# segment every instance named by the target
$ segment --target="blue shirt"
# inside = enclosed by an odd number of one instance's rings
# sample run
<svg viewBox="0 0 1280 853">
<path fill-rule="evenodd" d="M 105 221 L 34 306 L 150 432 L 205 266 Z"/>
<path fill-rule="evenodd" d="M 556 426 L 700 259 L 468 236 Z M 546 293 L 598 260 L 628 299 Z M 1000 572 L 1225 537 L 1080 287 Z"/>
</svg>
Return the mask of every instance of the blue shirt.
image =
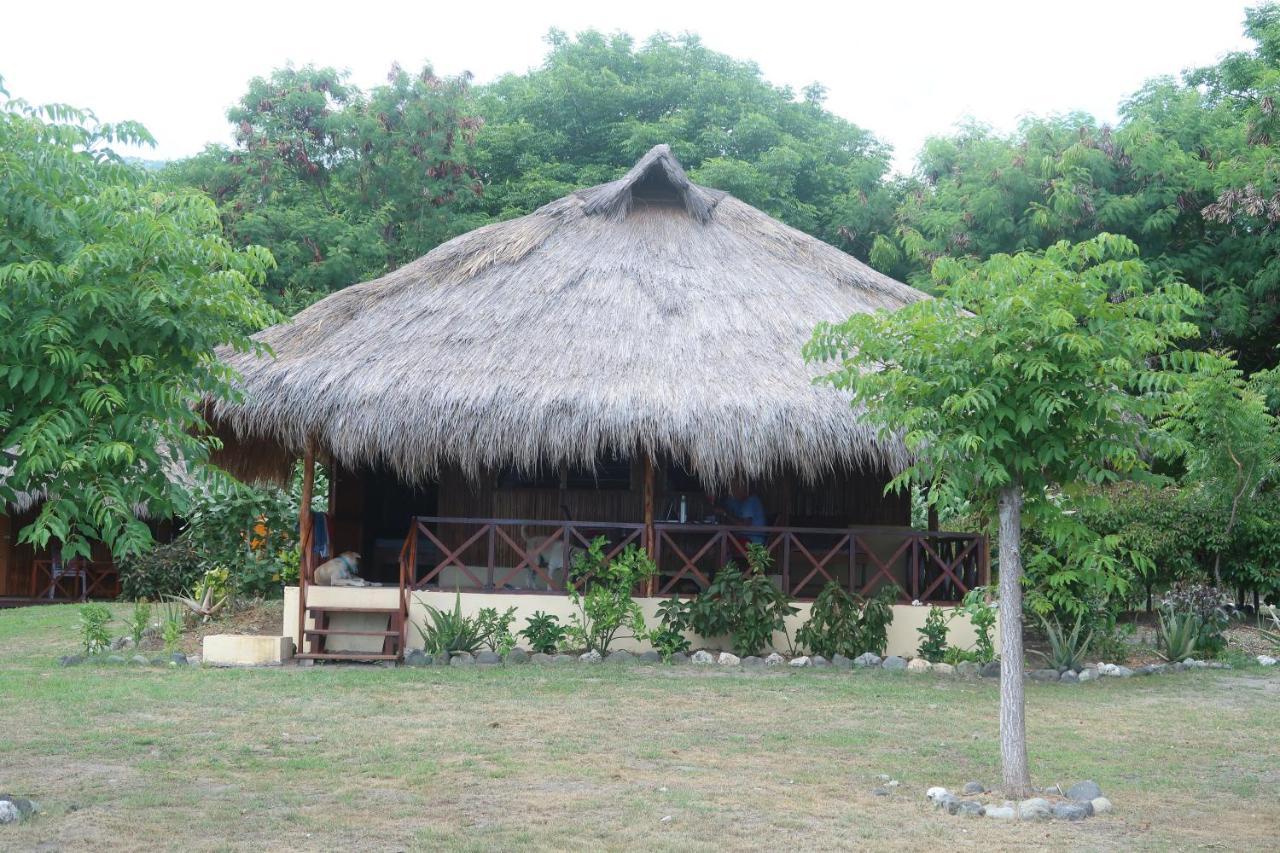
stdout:
<svg viewBox="0 0 1280 853">
<path fill-rule="evenodd" d="M 751 495 L 740 501 L 728 496 L 723 502 L 724 508 L 735 517 L 747 519 L 747 524 L 760 527 L 767 526 L 766 514 L 759 496 Z M 763 544 L 765 536 L 761 535 L 753 535 L 746 537 L 757 544 Z"/>
</svg>

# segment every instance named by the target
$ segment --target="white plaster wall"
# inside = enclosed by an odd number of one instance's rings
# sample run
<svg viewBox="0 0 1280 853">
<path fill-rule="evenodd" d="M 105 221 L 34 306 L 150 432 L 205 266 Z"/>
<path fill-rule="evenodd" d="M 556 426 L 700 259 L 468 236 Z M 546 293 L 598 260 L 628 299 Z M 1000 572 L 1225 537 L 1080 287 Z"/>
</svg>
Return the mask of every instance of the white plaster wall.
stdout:
<svg viewBox="0 0 1280 853">
<path fill-rule="evenodd" d="M 513 605 L 517 608 L 513 631 L 523 629 L 527 617 L 540 610 L 558 617 L 565 624 L 574 611 L 568 596 L 552 594 L 460 593 L 463 613 L 470 615 L 485 607 L 496 607 L 500 612 Z M 395 587 L 348 588 L 344 587 L 308 587 L 308 604 L 353 607 L 396 607 L 400 591 Z M 888 629 L 887 654 L 914 657 L 921 639 L 917 631 L 923 625 L 929 610 L 927 606 L 893 605 L 894 617 Z M 411 593 L 410 620 L 420 623 L 427 617 L 423 603 L 442 610 L 452 610 L 455 604 L 455 593 L 423 591 Z M 381 648 L 381 638 L 330 635 L 328 648 L 373 651 Z M 949 622 L 948 643 L 970 649 L 976 636 L 967 617 L 959 616 Z M 283 635 L 297 637 L 297 587 L 286 587 L 285 592 Z M 333 614 L 330 626 L 361 630 L 367 618 L 357 614 Z M 656 610 L 665 598 L 637 598 L 649 626 L 657 625 Z M 808 619 L 810 603 L 797 601 L 798 612 L 787 620 L 790 636 Z M 708 640 L 690 635 L 694 647 L 729 648 L 729 643 L 722 638 Z M 615 648 L 641 651 L 650 647 L 630 640 L 615 642 Z M 422 648 L 421 636 L 410 626 L 408 633 L 408 648 Z M 775 648 L 785 653 L 787 649 L 786 639 L 780 632 L 775 638 Z"/>
</svg>

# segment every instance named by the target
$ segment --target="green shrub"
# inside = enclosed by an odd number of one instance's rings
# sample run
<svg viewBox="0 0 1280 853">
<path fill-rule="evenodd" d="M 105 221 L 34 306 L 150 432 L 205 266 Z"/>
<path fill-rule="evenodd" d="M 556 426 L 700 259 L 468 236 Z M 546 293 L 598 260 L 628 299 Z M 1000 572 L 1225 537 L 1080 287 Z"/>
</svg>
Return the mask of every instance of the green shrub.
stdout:
<svg viewBox="0 0 1280 853">
<path fill-rule="evenodd" d="M 684 632 L 692 629 L 691 622 L 692 600 L 682 600 L 677 595 L 657 606 L 657 614 L 661 625 L 650 634 L 649 641 L 665 660 L 669 660 L 675 653 L 687 653 L 691 646 L 690 641 L 685 637 Z"/>
<path fill-rule="evenodd" d="M 536 611 L 533 615 L 527 618 L 525 627 L 519 634 L 527 639 L 533 651 L 549 654 L 555 653 L 565 638 L 565 631 L 556 616 L 540 611 Z"/>
<path fill-rule="evenodd" d="M 500 615 L 496 608 L 487 607 L 479 610 L 476 616 L 476 620 L 479 628 L 481 642 L 491 650 L 504 655 L 515 647 L 516 641 L 514 635 L 510 632 L 510 627 L 515 618 L 516 607 L 512 606 Z"/>
<path fill-rule="evenodd" d="M 935 605 L 931 607 L 923 626 L 916 631 L 922 636 L 917 651 L 919 656 L 932 663 L 942 662 L 947 650 L 947 619 L 942 609 Z"/>
<path fill-rule="evenodd" d="M 778 632 L 786 633 L 785 618 L 797 612 L 787 596 L 766 574 L 773 560 L 763 546 L 751 542 L 747 547 L 747 572 L 741 572 L 733 561 L 725 565 L 716 575 L 706 590 L 689 604 L 688 627 L 704 638 L 729 636 L 734 653 L 743 656 L 755 655 L 772 645 L 774 634 Z"/>
<path fill-rule="evenodd" d="M 93 655 L 109 649 L 111 642 L 111 638 L 108 626 L 111 621 L 111 612 L 106 605 L 99 603 L 91 603 L 81 606 L 78 627 L 80 635 L 81 645 L 86 654 Z"/>
<path fill-rule="evenodd" d="M 445 652 L 464 652 L 473 653 L 479 650 L 483 642 L 483 632 L 477 617 L 463 616 L 459 592 L 456 596 L 454 611 L 441 611 L 418 599 L 427 613 L 427 620 L 422 623 L 412 623 L 423 639 L 426 652 L 433 654 Z"/>
<path fill-rule="evenodd" d="M 966 657 L 962 660 L 972 660 L 979 663 L 986 663 L 995 659 L 993 632 L 997 617 L 996 603 L 987 600 L 988 590 L 984 587 L 974 587 L 965 595 L 960 606 L 952 612 L 951 619 L 962 615 L 967 616 L 975 632 L 975 641 L 971 657 Z M 961 661 L 944 660 L 953 664 Z"/>
<path fill-rule="evenodd" d="M 1167 661 L 1175 662 L 1183 660 L 1194 655 L 1203 624 L 1199 616 L 1193 612 L 1172 610 L 1162 608 L 1158 615 L 1159 619 L 1159 654 Z"/>
<path fill-rule="evenodd" d="M 985 663 L 987 661 L 982 660 L 978 651 L 970 649 L 970 650 L 963 649 L 956 646 L 949 646 L 943 656 L 943 662 L 953 666 L 963 662 Z"/>
<path fill-rule="evenodd" d="M 122 597 L 135 600 L 159 600 L 169 596 L 186 594 L 203 574 L 205 566 L 194 545 L 188 539 L 180 538 L 171 542 L 160 544 L 140 554 L 122 559 L 118 564 L 119 577 Z"/>
<path fill-rule="evenodd" d="M 136 602 L 128 623 L 131 638 L 135 646 L 139 645 L 143 640 L 145 632 L 150 626 L 152 608 L 148 602 L 140 600 Z"/>
<path fill-rule="evenodd" d="M 897 598 L 897 588 L 883 588 L 869 600 L 847 591 L 835 581 L 830 581 L 812 604 L 809 618 L 796 634 L 797 644 L 812 652 L 829 658 L 839 653 L 852 659 L 866 652 L 883 654 L 887 643 L 887 628 L 893 619 L 892 605 Z"/>
<path fill-rule="evenodd" d="M 1050 648 L 1050 654 L 1036 651 L 1031 652 L 1044 658 L 1051 668 L 1059 670 L 1078 670 L 1084 668 L 1084 659 L 1089 650 L 1092 639 L 1092 632 L 1085 629 L 1085 620 L 1083 616 L 1077 618 L 1071 631 L 1067 632 L 1056 618 L 1041 620 Z"/>
<path fill-rule="evenodd" d="M 1207 656 L 1217 656 L 1225 650 L 1226 642 L 1225 632 L 1229 622 L 1229 615 L 1223 603 L 1225 598 L 1220 591 L 1210 586 L 1195 584 L 1178 584 L 1162 599 L 1161 610 L 1167 614 L 1194 614 L 1198 620 L 1198 634 L 1196 640 L 1196 651 Z"/>
<path fill-rule="evenodd" d="M 569 572 L 569 596 L 575 611 L 566 630 L 568 639 L 603 656 L 607 654 L 612 641 L 625 637 L 644 639 L 648 636 L 641 609 L 632 597 L 632 592 L 657 572 L 656 567 L 646 552 L 633 545 L 628 546 L 610 561 L 606 559 L 605 552 L 608 542 L 604 537 L 596 537 L 586 551 L 576 554 Z M 581 583 L 585 591 L 578 589 Z"/>
</svg>

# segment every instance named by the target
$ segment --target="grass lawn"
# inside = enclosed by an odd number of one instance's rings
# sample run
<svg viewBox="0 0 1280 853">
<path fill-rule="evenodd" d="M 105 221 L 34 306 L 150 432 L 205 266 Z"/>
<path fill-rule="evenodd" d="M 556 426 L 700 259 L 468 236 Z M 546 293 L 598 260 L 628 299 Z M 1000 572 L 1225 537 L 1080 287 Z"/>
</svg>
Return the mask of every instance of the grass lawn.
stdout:
<svg viewBox="0 0 1280 853">
<path fill-rule="evenodd" d="M 56 666 L 55 656 L 74 651 L 76 607 L 50 606 L 0 612 L 0 788 L 37 799 L 46 812 L 25 825 L 0 827 L 2 849 L 572 849 L 1083 848 L 1087 849 L 1272 848 L 1280 831 L 1280 678 L 1273 670 L 1209 671 L 1075 686 L 1030 684 L 1027 691 L 1032 773 L 1038 785 L 1096 779 L 1115 804 L 1114 813 L 1079 823 L 1011 823 L 940 815 L 922 797 L 927 786 L 998 781 L 997 684 L 878 672 L 797 671 L 750 673 L 663 667 L 385 669 L 359 666 L 236 670 Z M 881 772 L 902 782 L 889 798 L 870 794 Z"/>
</svg>

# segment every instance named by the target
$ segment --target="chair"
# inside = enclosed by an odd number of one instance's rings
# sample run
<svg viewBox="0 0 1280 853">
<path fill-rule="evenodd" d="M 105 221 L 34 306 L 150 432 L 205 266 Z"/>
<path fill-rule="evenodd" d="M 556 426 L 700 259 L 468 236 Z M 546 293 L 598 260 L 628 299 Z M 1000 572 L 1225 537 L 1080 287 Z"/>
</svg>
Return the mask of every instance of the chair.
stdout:
<svg viewBox="0 0 1280 853">
<path fill-rule="evenodd" d="M 47 591 L 47 598 L 54 599 L 60 583 L 69 579 L 74 583 L 78 580 L 80 588 L 80 600 L 88 600 L 88 572 L 84 558 L 77 557 L 64 561 L 61 555 L 60 549 L 55 549 L 52 555 L 49 568 L 50 582 Z"/>
</svg>

